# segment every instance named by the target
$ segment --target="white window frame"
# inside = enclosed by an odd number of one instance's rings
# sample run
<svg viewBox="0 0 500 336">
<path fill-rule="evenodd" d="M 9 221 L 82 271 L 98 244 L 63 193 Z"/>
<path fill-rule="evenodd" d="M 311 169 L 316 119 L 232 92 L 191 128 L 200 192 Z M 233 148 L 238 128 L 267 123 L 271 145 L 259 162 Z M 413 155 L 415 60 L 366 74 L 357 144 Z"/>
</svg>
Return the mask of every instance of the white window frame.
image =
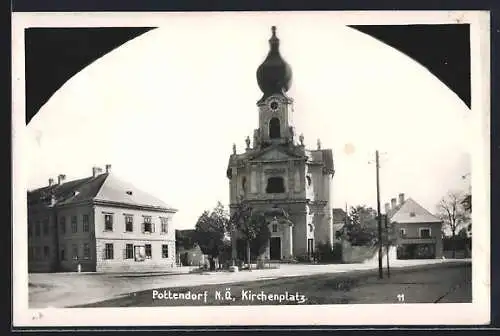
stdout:
<svg viewBox="0 0 500 336">
<path fill-rule="evenodd" d="M 160 233 L 163 234 L 168 234 L 169 228 L 169 221 L 168 217 L 160 217 Z M 164 232 L 164 225 L 166 229 Z"/>
<path fill-rule="evenodd" d="M 162 244 L 162 259 L 166 259 L 170 258 L 170 251 L 169 244 Z M 166 247 L 167 255 L 165 258 L 163 251 L 164 253 L 164 247 Z"/>
<path fill-rule="evenodd" d="M 125 233 L 129 233 L 134 232 L 134 216 L 131 214 L 124 214 L 124 220 L 125 224 L 124 231 Z M 128 225 L 127 219 L 130 218 L 131 218 L 131 223 L 130 221 L 131 227 L 131 231 L 127 230 L 127 223 Z"/>
<path fill-rule="evenodd" d="M 89 214 L 83 214 L 82 217 L 82 232 L 90 232 L 90 218 Z"/>
<path fill-rule="evenodd" d="M 126 245 L 125 243 L 125 248 L 124 259 L 127 260 L 131 260 L 135 259 L 135 251 L 134 244 L 131 244 L 127 243 Z M 128 252 L 127 247 L 131 247 L 131 256 L 130 256 L 126 253 Z"/>
<path fill-rule="evenodd" d="M 405 237 L 407 233 L 406 228 L 400 228 L 399 231 L 401 238 L 405 238 Z"/>
<path fill-rule="evenodd" d="M 83 243 L 82 248 L 82 255 L 84 260 L 90 260 L 91 253 L 90 244 L 88 243 Z M 88 255 L 86 255 L 86 252 L 88 252 Z"/>
<path fill-rule="evenodd" d="M 115 252 L 114 254 L 115 247 L 113 243 L 105 243 L 104 246 L 104 260 L 114 260 L 115 258 Z M 109 258 L 107 251 L 108 251 L 107 247 L 110 246 L 111 246 L 111 258 Z"/>
<path fill-rule="evenodd" d="M 114 230 L 115 221 L 114 220 L 114 214 L 112 213 L 103 212 L 102 215 L 103 215 L 104 223 L 104 231 L 107 232 L 113 232 Z M 109 216 L 110 216 L 111 220 L 111 229 L 107 229 L 106 224 L 106 217 Z"/>
<path fill-rule="evenodd" d="M 432 231 L 430 227 L 420 227 L 418 233 L 419 231 L 419 238 L 423 238 L 427 239 L 428 238 L 432 238 Z M 422 233 L 421 235 L 422 230 L 428 230 L 429 232 L 429 237 L 422 237 Z"/>
<path fill-rule="evenodd" d="M 145 250 L 145 258 L 147 259 L 151 259 L 153 258 L 152 249 L 153 246 L 150 242 L 149 244 L 145 244 L 144 246 Z M 150 250 L 150 254 L 151 253 L 148 257 L 147 250 L 147 246 L 149 246 Z"/>
<path fill-rule="evenodd" d="M 152 216 L 148 215 L 143 215 L 142 229 L 142 233 L 149 234 L 151 234 L 155 232 L 154 224 Z M 146 225 L 148 225 L 149 224 L 150 229 L 148 232 L 146 229 Z"/>
</svg>

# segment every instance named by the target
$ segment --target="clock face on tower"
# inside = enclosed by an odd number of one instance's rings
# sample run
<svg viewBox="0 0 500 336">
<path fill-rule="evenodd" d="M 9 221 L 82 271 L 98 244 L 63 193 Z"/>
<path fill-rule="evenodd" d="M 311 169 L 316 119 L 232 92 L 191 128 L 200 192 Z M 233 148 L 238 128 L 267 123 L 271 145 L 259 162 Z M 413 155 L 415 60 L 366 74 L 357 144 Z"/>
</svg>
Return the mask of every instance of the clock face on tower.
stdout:
<svg viewBox="0 0 500 336">
<path fill-rule="evenodd" d="M 269 106 L 272 112 L 273 111 L 277 111 L 279 107 L 279 103 L 276 101 L 274 100 L 270 102 Z"/>
</svg>

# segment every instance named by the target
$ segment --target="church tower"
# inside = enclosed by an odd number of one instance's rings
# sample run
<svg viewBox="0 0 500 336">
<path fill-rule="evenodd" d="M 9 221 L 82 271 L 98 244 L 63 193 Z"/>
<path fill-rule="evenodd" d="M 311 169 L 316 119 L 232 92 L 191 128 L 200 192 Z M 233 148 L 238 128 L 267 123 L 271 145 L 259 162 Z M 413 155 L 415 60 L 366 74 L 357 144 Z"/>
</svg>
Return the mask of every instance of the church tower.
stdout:
<svg viewBox="0 0 500 336">
<path fill-rule="evenodd" d="M 285 62 L 280 53 L 279 46 L 280 42 L 276 35 L 276 27 L 272 26 L 272 35 L 269 41 L 270 48 L 267 56 L 263 63 L 257 68 L 257 81 L 263 95 L 257 103 L 259 110 L 259 127 L 254 133 L 254 142 L 257 147 L 264 148 L 274 144 L 279 144 L 284 145 L 293 144 L 294 136 L 291 116 L 293 107 L 293 100 L 285 94 L 291 86 L 292 76 L 291 67 Z"/>
<path fill-rule="evenodd" d="M 253 132 L 253 145 L 248 135 L 245 140 L 246 146 L 244 153 L 238 154 L 233 143 L 233 152 L 229 159 L 227 174 L 230 190 L 230 211 L 232 215 L 244 203 L 253 209 L 264 213 L 271 235 L 264 257 L 274 260 L 288 259 L 312 254 L 319 243 L 333 243 L 333 230 L 331 214 L 330 187 L 334 172 L 332 149 L 322 149 L 318 138 L 316 150 L 305 149 L 304 138 L 301 134 L 297 144 L 292 117 L 293 99 L 287 95 L 292 83 L 292 69 L 280 53 L 280 41 L 277 36 L 276 27 L 272 26 L 269 42 L 269 51 L 264 61 L 257 69 L 257 83 L 263 95 L 257 102 L 259 117 L 259 126 Z M 242 258 L 241 248 L 238 244 L 239 232 L 232 232 L 233 259 Z"/>
</svg>

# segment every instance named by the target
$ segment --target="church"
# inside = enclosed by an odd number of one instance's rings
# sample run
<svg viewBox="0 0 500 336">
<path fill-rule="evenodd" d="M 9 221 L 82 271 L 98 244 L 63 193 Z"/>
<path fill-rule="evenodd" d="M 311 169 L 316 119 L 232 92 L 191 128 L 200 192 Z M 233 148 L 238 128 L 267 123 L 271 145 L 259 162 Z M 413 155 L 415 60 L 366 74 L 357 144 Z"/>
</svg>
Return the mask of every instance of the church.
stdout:
<svg viewBox="0 0 500 336">
<path fill-rule="evenodd" d="M 292 69 L 279 52 L 280 41 L 277 36 L 276 27 L 270 29 L 272 34 L 269 43 L 269 51 L 266 58 L 258 68 L 256 74 L 258 85 L 263 94 L 257 102 L 259 117 L 259 127 L 253 131 L 253 143 L 248 135 L 245 141 L 247 146 L 243 153 L 237 153 L 235 144 L 227 168 L 230 190 L 230 211 L 231 215 L 244 203 L 253 209 L 264 213 L 271 235 L 263 257 L 272 260 L 286 260 L 301 256 L 311 256 L 318 243 L 333 243 L 333 231 L 331 195 L 330 188 L 335 171 L 332 150 L 321 148 L 321 143 L 318 138 L 316 150 L 305 148 L 303 135 L 297 136 L 292 120 L 293 106 L 293 99 L 286 94 L 292 84 Z M 235 260 L 240 254 L 237 247 L 238 232 L 232 231 L 232 256 Z"/>
</svg>

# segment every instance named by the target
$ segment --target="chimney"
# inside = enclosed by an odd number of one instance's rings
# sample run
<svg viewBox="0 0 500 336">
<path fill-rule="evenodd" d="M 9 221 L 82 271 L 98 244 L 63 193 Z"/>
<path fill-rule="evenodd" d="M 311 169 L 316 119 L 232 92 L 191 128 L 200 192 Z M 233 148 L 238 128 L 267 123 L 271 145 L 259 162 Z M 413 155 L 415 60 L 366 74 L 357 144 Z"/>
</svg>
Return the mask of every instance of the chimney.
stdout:
<svg viewBox="0 0 500 336">
<path fill-rule="evenodd" d="M 58 177 L 58 184 L 62 184 L 66 178 L 66 175 L 62 174 L 61 173 Z"/>
<path fill-rule="evenodd" d="M 54 184 L 54 179 L 53 178 L 49 178 L 49 186 L 53 186 Z"/>
<path fill-rule="evenodd" d="M 111 171 L 111 164 L 107 164 L 105 165 L 106 173 L 110 173 Z"/>
<path fill-rule="evenodd" d="M 385 212 L 386 214 L 389 213 L 390 209 L 390 204 L 389 203 L 385 203 Z"/>
<path fill-rule="evenodd" d="M 55 195 L 51 195 L 50 200 L 50 206 L 54 206 L 56 203 L 56 199 Z"/>
<path fill-rule="evenodd" d="M 405 195 L 404 193 L 400 193 L 399 196 L 399 204 L 402 205 L 404 203 L 405 199 Z"/>
<path fill-rule="evenodd" d="M 395 209 L 397 204 L 396 201 L 397 201 L 396 198 L 392 198 L 391 201 L 391 209 Z"/>
</svg>

